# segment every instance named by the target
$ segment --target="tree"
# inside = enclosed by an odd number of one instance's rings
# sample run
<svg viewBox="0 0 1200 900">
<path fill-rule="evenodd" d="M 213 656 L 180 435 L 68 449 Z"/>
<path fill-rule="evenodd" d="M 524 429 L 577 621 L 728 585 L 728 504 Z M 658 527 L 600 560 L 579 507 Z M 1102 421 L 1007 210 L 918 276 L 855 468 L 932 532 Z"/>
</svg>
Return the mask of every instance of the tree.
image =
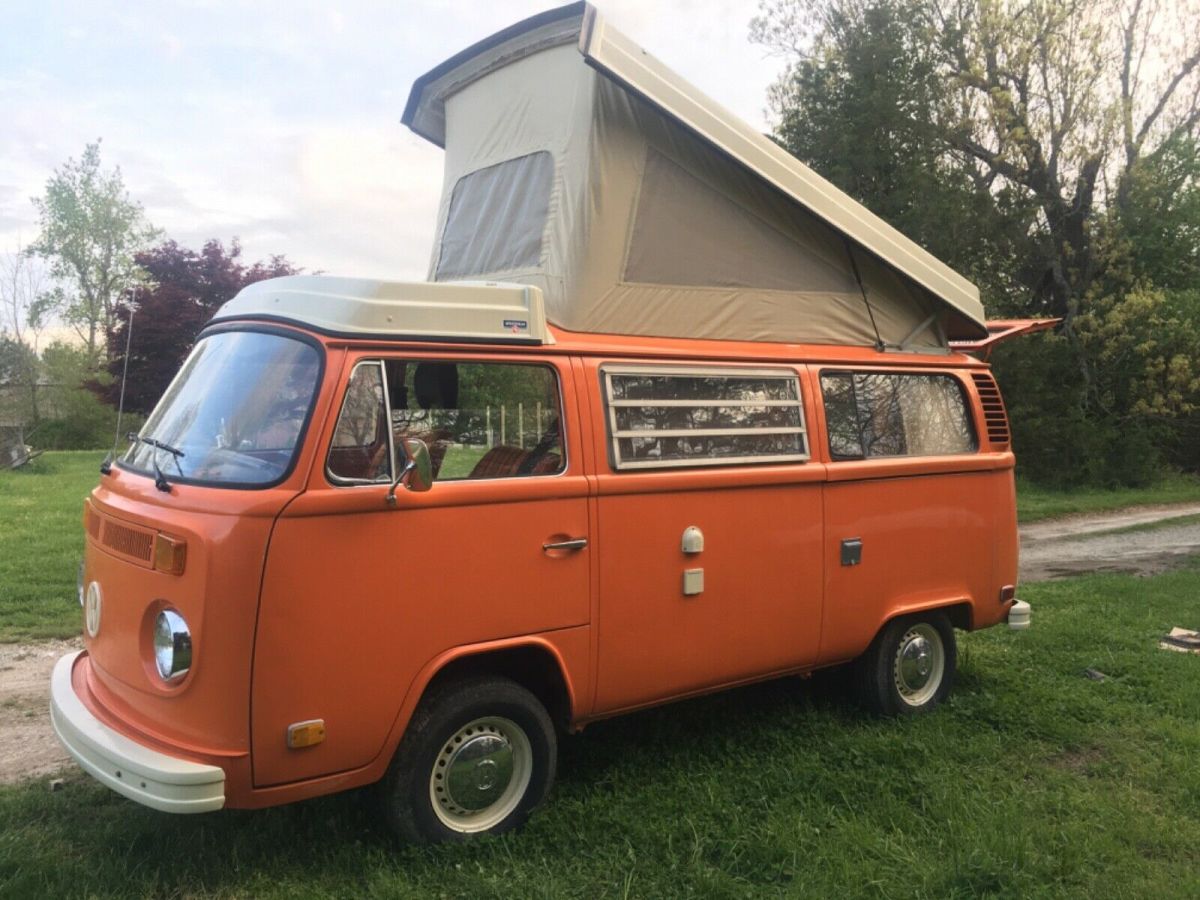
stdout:
<svg viewBox="0 0 1200 900">
<path fill-rule="evenodd" d="M 59 283 L 55 289 L 44 296 L 38 310 L 40 316 L 53 310 L 81 337 L 94 363 L 100 363 L 98 342 L 113 324 L 119 297 L 136 279 L 135 254 L 159 233 L 146 221 L 141 205 L 129 199 L 119 168 L 106 172 L 101 169 L 99 141 L 87 145 L 80 160 L 70 159 L 47 180 L 44 197 L 32 199 L 39 215 L 40 233 L 27 252 L 48 262 L 50 276 Z"/>
<path fill-rule="evenodd" d="M 119 401 L 130 310 L 134 315 L 125 397 L 125 409 L 148 414 L 164 392 L 194 344 L 197 335 L 219 307 L 247 285 L 268 278 L 296 274 L 300 271 L 279 255 L 246 267 L 241 261 L 242 249 L 235 238 L 227 252 L 221 241 L 209 240 L 199 252 L 184 248 L 171 239 L 134 257 L 146 283 L 125 292 L 115 307 L 114 320 L 106 332 L 109 379 L 91 386 L 104 401 L 115 407 Z"/>
<path fill-rule="evenodd" d="M 1001 198 L 1008 191 L 1023 201 L 1034 264 L 1024 277 L 1029 309 L 1065 317 L 1069 332 L 1082 303 L 1104 270 L 1106 219 L 1126 214 L 1142 165 L 1196 135 L 1200 122 L 1200 3 L 1195 0 L 1017 0 L 783 0 L 764 6 L 752 29 L 756 39 L 794 58 L 775 96 L 778 113 L 798 116 L 801 124 L 821 124 L 793 101 L 812 100 L 814 81 L 843 78 L 863 83 L 854 68 L 856 36 L 881 30 L 872 20 L 882 18 L 912 63 L 889 67 L 886 77 L 903 82 L 893 89 L 918 101 L 894 109 L 909 131 L 922 135 L 933 159 L 970 182 L 979 195 Z M 876 113 L 871 107 L 852 109 L 840 108 L 854 120 Z"/>
<path fill-rule="evenodd" d="M 17 252 L 0 257 L 0 333 L 6 332 L 12 336 L 5 339 L 16 346 L 7 348 L 11 371 L 5 373 L 4 381 L 10 384 L 18 384 L 26 389 L 28 401 L 27 413 L 31 423 L 37 423 L 40 417 L 38 398 L 40 371 L 38 353 L 42 324 L 38 313 L 39 301 L 42 296 L 42 272 L 19 247 Z"/>
<path fill-rule="evenodd" d="M 1062 336 L 1031 339 L 997 353 L 993 362 L 1010 398 L 1019 457 L 1038 476 L 1061 481 L 1068 460 L 1072 476 L 1102 482 L 1150 477 L 1158 447 L 1186 448 L 1200 416 L 1200 383 L 1193 360 L 1200 358 L 1196 283 L 1200 270 L 1200 32 L 1196 28 L 1199 0 L 832 0 L 770 0 L 752 24 L 753 37 L 788 58 L 789 66 L 771 94 L 782 144 L 979 284 L 991 316 L 1056 315 L 1066 320 Z M 1198 466 L 1200 451 L 1174 455 Z M 1053 451 L 1032 454 L 1034 441 Z M 1037 428 L 1022 428 L 1020 413 Z"/>
<path fill-rule="evenodd" d="M 770 91 L 770 103 L 780 119 L 775 136 L 792 153 L 936 255 L 975 280 L 989 297 L 1008 297 L 1020 290 L 1019 275 L 1025 252 L 1026 201 L 1014 192 L 981 190 L 975 175 L 948 156 L 943 138 L 936 126 L 936 113 L 944 87 L 938 78 L 935 59 L 900 3 L 882 2 L 830 11 L 812 46 L 788 44 L 792 65 Z M 754 23 L 754 37 L 779 49 L 804 33 L 794 4 L 779 4 Z"/>
</svg>

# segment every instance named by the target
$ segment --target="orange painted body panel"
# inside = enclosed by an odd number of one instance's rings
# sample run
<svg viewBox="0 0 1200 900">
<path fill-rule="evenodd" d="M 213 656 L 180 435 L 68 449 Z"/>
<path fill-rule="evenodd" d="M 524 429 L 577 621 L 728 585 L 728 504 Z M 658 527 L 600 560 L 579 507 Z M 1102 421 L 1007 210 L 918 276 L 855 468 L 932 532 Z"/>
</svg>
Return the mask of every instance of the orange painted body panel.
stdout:
<svg viewBox="0 0 1200 900">
<path fill-rule="evenodd" d="M 288 507 L 277 523 L 264 579 L 254 666 L 253 751 L 256 784 L 266 786 L 365 765 L 381 754 L 405 693 L 428 661 L 458 646 L 564 629 L 588 623 L 590 548 L 565 554 L 543 552 L 543 542 L 588 536 L 588 485 L 581 462 L 573 462 L 562 475 L 533 479 L 445 482 L 426 493 L 397 492 L 398 509 L 385 503 L 386 486 L 335 486 L 315 467 L 307 492 Z M 324 717 L 328 737 L 322 744 L 297 752 L 286 747 L 286 728 L 291 722 Z M 574 402 L 564 410 L 567 434 L 579 433 Z M 564 391 L 574 400 L 569 363 L 559 362 Z M 332 437 L 332 423 L 321 441 L 325 446 Z"/>
<path fill-rule="evenodd" d="M 597 461 L 599 574 L 597 688 L 594 715 L 604 715 L 764 674 L 812 665 L 816 659 L 821 626 L 822 465 L 815 463 L 756 466 L 751 480 L 745 466 L 615 472 L 610 468 L 603 416 L 593 414 L 592 448 Z M 590 410 L 602 409 L 600 359 L 584 363 Z M 683 530 L 695 526 L 704 534 L 704 551 L 689 556 L 680 549 Z M 683 594 L 683 570 L 703 570 L 703 591 L 695 595 Z M 607 358 L 603 362 L 622 363 L 627 359 Z"/>
<path fill-rule="evenodd" d="M 135 530 L 160 531 L 188 542 L 184 574 L 163 574 L 89 537 L 85 576 L 104 585 L 103 627 L 73 671 L 76 692 L 103 723 L 158 749 L 225 768 L 227 806 L 262 807 L 369 783 L 381 777 L 427 684 L 452 660 L 511 647 L 536 648 L 561 670 L 573 724 L 729 685 L 838 662 L 861 653 L 887 618 L 907 610 L 967 603 L 973 628 L 1003 620 L 998 588 L 1016 581 L 1017 548 L 1012 453 L 987 444 L 980 404 L 968 373 L 987 369 L 964 355 L 886 357 L 867 349 L 587 336 L 555 331 L 556 344 L 531 348 L 382 343 L 317 337 L 327 349 L 324 376 L 296 466 L 281 485 L 259 491 L 173 485 L 170 496 L 155 490 L 152 478 L 114 468 L 90 497 L 96 512 Z M 349 374 L 357 360 L 385 357 L 536 362 L 555 367 L 561 387 L 567 468 L 561 475 L 438 483 L 426 494 L 399 490 L 395 509 L 385 504 L 386 485 L 334 486 L 323 467 Z M 811 458 L 804 462 L 616 472 L 610 461 L 599 366 L 636 360 L 782 367 L 800 376 Z M 821 366 L 868 368 L 959 372 L 982 445 L 979 453 L 952 457 L 833 461 L 828 454 L 817 377 Z M 155 676 L 149 644 L 153 616 L 165 601 L 183 613 L 193 630 L 193 669 L 178 686 L 167 687 Z M 326 740 L 295 751 L 285 745 L 288 724 L 323 718 Z M 840 565 L 840 542 L 850 536 L 865 541 L 861 566 Z M 681 550 L 681 533 L 693 524 L 705 533 L 704 551 L 691 557 Z M 542 543 L 586 537 L 589 546 L 576 552 L 543 551 Z M 683 571 L 703 568 L 703 592 L 684 595 Z"/>
</svg>

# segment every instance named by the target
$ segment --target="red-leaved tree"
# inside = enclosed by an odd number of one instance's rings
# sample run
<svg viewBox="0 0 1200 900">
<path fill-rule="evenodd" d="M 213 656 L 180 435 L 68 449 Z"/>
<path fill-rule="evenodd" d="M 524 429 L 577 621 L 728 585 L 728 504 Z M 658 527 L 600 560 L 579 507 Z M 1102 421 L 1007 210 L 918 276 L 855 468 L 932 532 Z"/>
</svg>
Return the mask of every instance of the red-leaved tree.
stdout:
<svg viewBox="0 0 1200 900">
<path fill-rule="evenodd" d="M 219 307 L 247 285 L 268 278 L 296 274 L 300 271 L 280 255 L 246 266 L 241 260 L 242 249 L 235 238 L 227 250 L 219 240 L 209 240 L 199 252 L 182 247 L 173 240 L 135 256 L 135 261 L 145 274 L 145 282 L 135 291 L 125 291 L 118 305 L 114 325 L 107 330 L 108 372 L 113 376 L 110 383 L 88 385 L 106 402 L 116 407 L 119 401 L 130 310 L 134 312 L 124 403 L 126 410 L 148 415 L 193 347 L 197 335 Z"/>
</svg>

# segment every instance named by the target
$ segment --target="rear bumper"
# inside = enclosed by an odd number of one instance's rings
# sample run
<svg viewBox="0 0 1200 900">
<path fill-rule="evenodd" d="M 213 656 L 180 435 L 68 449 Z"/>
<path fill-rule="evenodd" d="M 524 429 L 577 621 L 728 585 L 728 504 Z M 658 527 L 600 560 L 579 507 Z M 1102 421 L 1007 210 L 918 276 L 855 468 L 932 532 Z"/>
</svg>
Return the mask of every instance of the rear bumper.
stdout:
<svg viewBox="0 0 1200 900">
<path fill-rule="evenodd" d="M 63 656 L 55 666 L 51 680 L 51 722 L 62 744 L 85 770 L 99 781 L 115 791 L 146 806 L 162 811 L 177 813 L 197 813 L 221 809 L 225 804 L 225 773 L 221 768 L 175 757 L 143 745 L 108 726 L 94 716 L 76 694 L 72 679 L 73 669 L 84 652 L 80 651 Z"/>
<path fill-rule="evenodd" d="M 1016 600 L 1010 608 L 1007 617 L 1008 625 L 1011 630 L 1025 630 L 1029 628 L 1031 623 L 1031 608 L 1029 604 L 1020 600 Z"/>
</svg>

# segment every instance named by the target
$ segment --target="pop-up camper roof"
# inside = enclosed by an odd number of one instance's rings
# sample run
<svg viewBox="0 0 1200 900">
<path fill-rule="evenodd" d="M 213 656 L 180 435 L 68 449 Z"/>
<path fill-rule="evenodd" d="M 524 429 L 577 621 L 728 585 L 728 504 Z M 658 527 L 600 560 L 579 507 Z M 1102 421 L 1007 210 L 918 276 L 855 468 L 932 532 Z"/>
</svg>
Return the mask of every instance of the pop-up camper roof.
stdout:
<svg viewBox="0 0 1200 900">
<path fill-rule="evenodd" d="M 577 3 L 529 18 L 459 53 L 414 82 L 403 123 L 445 150 L 445 175 L 429 279 L 436 281 L 483 279 L 535 285 L 544 293 L 547 319 L 565 330 L 655 336 L 870 345 L 916 350 L 945 350 L 949 339 L 986 336 L 979 289 L 658 62 L 609 26 L 591 4 Z"/>
</svg>

